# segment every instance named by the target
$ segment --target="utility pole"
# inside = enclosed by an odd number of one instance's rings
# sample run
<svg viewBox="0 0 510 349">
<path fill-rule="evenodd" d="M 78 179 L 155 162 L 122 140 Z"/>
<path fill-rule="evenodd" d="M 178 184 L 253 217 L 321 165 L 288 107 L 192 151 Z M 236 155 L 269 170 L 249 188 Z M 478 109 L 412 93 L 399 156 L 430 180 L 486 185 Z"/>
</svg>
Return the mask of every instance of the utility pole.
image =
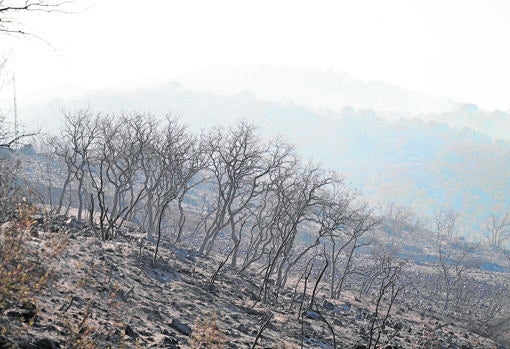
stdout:
<svg viewBox="0 0 510 349">
<path fill-rule="evenodd" d="M 19 126 L 17 108 L 16 87 L 15 73 L 13 73 L 12 81 L 13 85 L 13 102 L 14 122 L 14 135 L 16 142 L 15 140 L 14 146 L 15 148 L 19 148 L 19 143 L 17 139 L 19 136 Z"/>
</svg>

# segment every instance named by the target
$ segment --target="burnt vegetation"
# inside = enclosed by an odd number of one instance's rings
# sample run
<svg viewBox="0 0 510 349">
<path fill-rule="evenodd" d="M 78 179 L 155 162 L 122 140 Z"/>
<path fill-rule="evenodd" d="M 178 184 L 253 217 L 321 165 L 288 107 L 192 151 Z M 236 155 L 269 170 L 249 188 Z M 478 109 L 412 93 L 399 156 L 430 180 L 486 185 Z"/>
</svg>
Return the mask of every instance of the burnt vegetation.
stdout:
<svg viewBox="0 0 510 349">
<path fill-rule="evenodd" d="M 390 204 L 383 209 L 373 208 L 337 174 L 300 158 L 289 143 L 281 139 L 263 140 L 254 126 L 242 120 L 232 127 L 218 127 L 198 134 L 190 132 L 177 117 L 157 118 L 149 114 L 107 115 L 84 110 L 65 113 L 63 130 L 56 136 L 11 133 L 0 116 L 0 348 L 105 348 L 109 347 L 222 348 L 495 348 L 509 342 L 510 318 L 508 291 L 509 254 L 504 248 L 510 239 L 509 212 L 490 212 L 483 233 L 488 240 L 476 245 L 463 240 L 456 223 L 462 213 L 446 208 L 429 218 L 418 217 L 411 209 Z M 66 12 L 73 1 L 0 0 L 0 33 L 15 36 L 36 36 L 25 30 L 15 14 L 34 12 Z M 37 152 L 24 142 L 38 143 Z"/>
<path fill-rule="evenodd" d="M 381 210 L 372 208 L 336 174 L 301 159 L 286 141 L 261 139 L 254 126 L 242 120 L 232 127 L 219 127 L 197 134 L 190 132 L 177 117 L 157 118 L 149 114 L 104 115 L 86 110 L 64 114 L 65 124 L 58 136 L 37 136 L 40 144 L 37 154 L 20 147 L 2 153 L 0 164 L 1 236 L 0 343 L 13 347 L 40 346 L 43 340 L 56 347 L 94 347 L 117 346 L 218 348 L 223 347 L 272 347 L 377 348 L 389 345 L 396 348 L 489 347 L 497 345 L 485 337 L 504 342 L 510 319 L 507 290 L 508 270 L 502 247 L 506 237 L 506 217 L 493 216 L 486 228 L 494 232 L 487 244 L 473 244 L 458 238 L 455 223 L 459 213 L 445 209 L 429 220 L 420 219 L 410 209 L 391 204 Z M 38 333 L 51 304 L 45 304 L 53 293 L 67 296 L 59 308 L 59 326 Z M 76 271 L 76 282 L 64 291 L 57 284 L 69 277 L 61 263 Z M 158 330 L 143 329 L 134 319 L 147 315 Z M 10 145 L 9 135 L 4 129 L 3 143 Z M 500 273 L 488 269 L 488 265 L 499 265 Z M 181 298 L 166 294 L 171 291 L 183 293 Z M 497 251 L 501 259 L 485 255 Z"/>
</svg>

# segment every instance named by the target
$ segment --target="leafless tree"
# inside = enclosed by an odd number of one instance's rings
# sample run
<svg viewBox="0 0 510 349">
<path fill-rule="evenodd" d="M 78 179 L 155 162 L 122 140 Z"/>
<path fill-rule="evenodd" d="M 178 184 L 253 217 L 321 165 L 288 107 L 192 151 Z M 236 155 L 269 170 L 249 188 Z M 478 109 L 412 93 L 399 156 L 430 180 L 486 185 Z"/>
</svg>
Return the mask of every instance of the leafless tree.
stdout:
<svg viewBox="0 0 510 349">
<path fill-rule="evenodd" d="M 18 196 L 20 189 L 17 180 L 20 174 L 20 165 L 13 159 L 0 155 L 0 222 L 4 222 L 14 217 L 16 213 L 16 204 L 20 198 Z"/>
<path fill-rule="evenodd" d="M 277 138 L 271 145 L 269 155 L 270 161 L 272 167 L 267 175 L 268 179 L 262 182 L 263 187 L 254 204 L 247 206 L 247 218 L 251 223 L 247 229 L 249 237 L 245 245 L 245 257 L 242 264 L 241 271 L 245 271 L 254 263 L 267 256 L 274 243 L 274 239 L 277 234 L 275 225 L 279 216 L 281 215 L 282 203 L 279 199 L 280 184 L 292 176 L 297 165 L 297 159 L 293 152 L 293 147 Z"/>
<path fill-rule="evenodd" d="M 238 242 L 241 238 L 237 229 L 238 217 L 262 191 L 262 181 L 271 169 L 271 164 L 266 163 L 267 146 L 262 143 L 256 134 L 254 127 L 244 122 L 240 122 L 237 126 L 226 131 L 218 128 L 211 131 L 205 144 L 206 153 L 209 158 L 209 170 L 211 180 L 209 184 L 213 189 L 215 193 L 210 207 L 211 209 L 204 224 L 204 235 L 199 252 L 207 255 L 211 251 L 218 235 L 221 231 L 228 228 L 234 246 L 239 246 Z M 232 255 L 232 265 L 236 266 L 238 253 L 236 248 Z"/>
<path fill-rule="evenodd" d="M 191 134 L 187 133 L 185 127 L 180 124 L 177 119 L 167 118 L 167 124 L 163 131 L 161 139 L 161 144 L 158 148 L 159 152 L 159 165 L 162 172 L 156 191 L 156 206 L 155 210 L 158 223 L 157 234 L 158 234 L 156 248 L 154 256 L 155 261 L 162 234 L 161 227 L 161 223 L 166 209 L 170 203 L 179 198 L 179 194 L 189 189 L 192 179 L 203 169 L 204 163 L 200 151 L 197 151 L 197 141 Z"/>
<path fill-rule="evenodd" d="M 401 234 L 405 232 L 412 232 L 420 225 L 420 221 L 417 215 L 411 208 L 404 206 L 391 202 L 386 205 L 383 211 L 383 214 L 392 230 L 394 234 Z"/>
<path fill-rule="evenodd" d="M 387 330 L 387 322 L 392 308 L 399 294 L 404 290 L 405 286 L 401 281 L 401 277 L 406 261 L 399 260 L 392 255 L 387 255 L 383 254 L 378 257 L 376 261 L 377 268 L 381 271 L 380 276 L 377 281 L 377 290 L 375 296 L 375 309 L 370 322 L 368 348 L 377 348 L 381 339 L 381 335 L 385 335 L 388 342 L 391 336 Z M 383 309 L 384 299 L 389 298 L 385 309 Z"/>
<path fill-rule="evenodd" d="M 476 249 L 478 245 L 472 245 L 465 242 L 461 248 L 448 248 L 447 241 L 441 240 L 438 243 L 438 274 L 436 290 L 436 295 L 437 299 L 443 302 L 442 310 L 446 313 L 448 311 L 452 302 L 459 304 L 462 300 L 466 300 L 465 293 L 469 291 L 466 285 L 467 279 L 466 274 L 469 267 L 468 262 L 469 254 L 473 253 Z"/>
<path fill-rule="evenodd" d="M 89 163 L 91 151 L 98 134 L 98 115 L 93 115 L 89 110 L 81 110 L 73 113 L 68 112 L 64 113 L 64 127 L 59 138 L 54 138 L 52 144 L 55 154 L 59 156 L 65 164 L 67 172 L 63 183 L 57 211 L 58 213 L 62 209 L 65 196 L 71 183 L 76 180 L 77 184 L 78 210 L 77 215 L 78 219 L 82 219 L 87 194 L 85 191 L 87 176 L 87 167 Z"/>
<path fill-rule="evenodd" d="M 27 143 L 23 143 L 22 140 L 25 141 L 38 134 L 37 132 L 25 133 L 20 134 L 16 135 L 9 129 L 8 124 L 5 120 L 5 116 L 0 114 L 0 150 L 6 150 L 13 151 L 17 147 Z M 0 74 L 2 69 L 2 65 L 0 61 Z"/>
<path fill-rule="evenodd" d="M 492 213 L 485 225 L 485 229 L 490 245 L 496 247 L 501 248 L 506 241 L 510 239 L 510 211 L 505 212 L 507 213 L 501 214 Z"/>
<path fill-rule="evenodd" d="M 452 209 L 441 209 L 435 214 L 434 219 L 434 223 L 436 231 L 439 236 L 443 235 L 450 239 L 454 238 L 456 234 L 456 223 L 459 217 L 460 216 L 458 212 Z"/>
<path fill-rule="evenodd" d="M 312 224 L 310 214 L 313 209 L 321 205 L 328 187 L 335 179 L 327 175 L 318 167 L 310 164 L 304 167 L 294 166 L 289 171 L 276 177 L 272 182 L 275 195 L 273 205 L 273 216 L 269 231 L 271 235 L 270 243 L 265 256 L 264 267 L 260 270 L 264 273 L 261 289 L 262 301 L 267 301 L 268 290 L 271 286 L 269 281 L 273 277 L 277 278 L 274 283 L 276 289 L 272 291 L 277 293 L 280 288 L 285 287 L 289 272 L 303 257 L 306 262 L 306 252 L 313 252 L 313 248 L 296 244 L 296 239 L 299 233 L 303 233 L 303 224 Z M 309 235 L 312 239 L 308 245 L 317 246 L 316 239 Z"/>
<path fill-rule="evenodd" d="M 155 145 L 158 141 L 159 133 L 159 122 L 153 115 L 136 113 L 132 115 L 123 115 L 120 120 L 127 125 L 124 131 L 125 137 L 130 140 L 127 149 L 122 152 L 125 159 L 120 172 L 128 174 L 126 178 L 121 179 L 122 183 L 119 198 L 117 199 L 122 207 L 128 207 L 119 225 L 120 227 L 126 219 L 133 220 L 140 202 L 147 197 L 147 177 L 144 168 L 147 162 L 151 161 L 154 154 Z"/>
<path fill-rule="evenodd" d="M 353 258 L 357 250 L 372 243 L 371 239 L 362 239 L 366 234 L 376 228 L 379 224 L 379 220 L 375 219 L 371 211 L 365 203 L 358 208 L 349 208 L 354 211 L 347 224 L 342 237 L 338 240 L 332 239 L 330 257 L 332 267 L 330 277 L 330 296 L 333 298 L 339 298 L 343 289 L 347 277 L 354 272 Z M 343 252 L 344 254 L 343 260 L 339 259 Z M 341 274 L 336 270 L 341 269 Z M 337 248 L 338 241 L 340 243 Z"/>
</svg>

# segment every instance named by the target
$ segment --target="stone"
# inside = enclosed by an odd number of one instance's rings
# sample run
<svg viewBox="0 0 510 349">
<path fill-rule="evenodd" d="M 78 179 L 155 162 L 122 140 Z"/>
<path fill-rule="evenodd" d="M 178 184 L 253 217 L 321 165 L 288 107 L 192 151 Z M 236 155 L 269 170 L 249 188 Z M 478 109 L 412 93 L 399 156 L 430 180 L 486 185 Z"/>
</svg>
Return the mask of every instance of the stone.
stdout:
<svg viewBox="0 0 510 349">
<path fill-rule="evenodd" d="M 334 325 L 339 326 L 344 326 L 344 325 L 340 320 L 336 319 L 334 319 L 333 322 Z"/>
<path fill-rule="evenodd" d="M 324 300 L 323 305 L 324 308 L 328 310 L 335 311 L 337 308 L 334 304 L 326 300 Z"/>
<path fill-rule="evenodd" d="M 125 331 L 124 331 L 126 335 L 134 339 L 138 338 L 139 336 L 137 332 L 128 324 L 125 328 Z"/>
<path fill-rule="evenodd" d="M 45 222 L 45 217 L 41 215 L 34 215 L 30 217 L 35 221 L 35 223 L 38 225 L 43 225 Z"/>
<path fill-rule="evenodd" d="M 400 322 L 396 322 L 393 327 L 394 329 L 398 331 L 404 328 L 404 327 L 403 323 L 399 321 Z"/>
<path fill-rule="evenodd" d="M 169 337 L 165 337 L 162 344 L 164 348 L 177 349 L 178 349 L 181 347 L 177 344 L 180 342 L 174 338 Z"/>
<path fill-rule="evenodd" d="M 309 311 L 311 310 L 304 312 L 305 317 L 306 317 L 313 320 L 321 320 L 322 318 L 322 316 L 318 313 L 314 311 Z"/>
<path fill-rule="evenodd" d="M 192 330 L 191 327 L 181 322 L 180 320 L 176 319 L 172 319 L 172 323 L 169 325 L 173 328 L 182 334 L 189 336 L 192 334 Z"/>
<path fill-rule="evenodd" d="M 106 340 L 109 341 L 114 342 L 118 342 L 121 338 L 122 337 L 121 333 L 119 329 L 114 329 L 116 330 L 112 333 L 106 336 Z"/>
<path fill-rule="evenodd" d="M 36 317 L 37 311 L 35 304 L 29 302 L 25 302 L 22 306 L 17 309 L 12 309 L 7 311 L 6 314 L 7 315 L 11 317 L 18 317 L 21 321 L 26 322 L 28 322 L 32 320 Z"/>
<path fill-rule="evenodd" d="M 46 338 L 42 338 L 36 342 L 36 344 L 38 348 L 47 349 L 56 349 L 60 348 L 60 345 L 54 341 L 50 339 Z"/>
<path fill-rule="evenodd" d="M 346 313 L 350 312 L 351 308 L 351 304 L 347 303 L 345 303 L 341 305 L 341 310 Z"/>
<path fill-rule="evenodd" d="M 241 332 L 247 334 L 251 333 L 250 332 L 250 329 L 242 323 L 238 325 L 236 329 Z"/>
</svg>

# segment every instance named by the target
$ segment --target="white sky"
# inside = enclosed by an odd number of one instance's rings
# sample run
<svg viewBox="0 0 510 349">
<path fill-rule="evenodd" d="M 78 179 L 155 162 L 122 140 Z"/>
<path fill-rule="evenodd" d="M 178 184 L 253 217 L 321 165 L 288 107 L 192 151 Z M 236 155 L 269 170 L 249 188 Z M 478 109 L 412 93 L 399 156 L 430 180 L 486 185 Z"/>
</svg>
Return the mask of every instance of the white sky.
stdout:
<svg viewBox="0 0 510 349">
<path fill-rule="evenodd" d="M 67 15 L 51 14 L 34 14 L 24 19 L 26 28 L 47 40 L 55 49 L 37 40 L 13 40 L 0 37 L 0 52 L 11 52 L 11 66 L 16 72 L 19 94 L 26 95 L 57 86 L 71 84 L 87 88 L 128 85 L 155 80 L 162 81 L 186 72 L 213 65 L 248 64 L 303 65 L 346 72 L 363 80 L 378 80 L 440 96 L 447 96 L 460 101 L 475 103 L 486 109 L 510 110 L 510 0 L 373 0 L 330 1 L 266 0 L 75 0 L 91 8 L 83 13 Z"/>
</svg>

